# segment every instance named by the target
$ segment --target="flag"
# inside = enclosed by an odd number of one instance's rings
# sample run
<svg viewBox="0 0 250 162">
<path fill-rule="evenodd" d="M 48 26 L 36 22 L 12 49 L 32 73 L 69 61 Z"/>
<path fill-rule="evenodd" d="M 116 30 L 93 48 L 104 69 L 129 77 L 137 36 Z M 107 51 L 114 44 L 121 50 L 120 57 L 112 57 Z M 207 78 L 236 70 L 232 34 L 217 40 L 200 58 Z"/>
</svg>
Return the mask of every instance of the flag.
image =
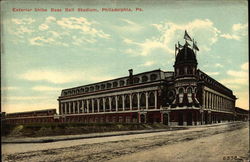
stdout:
<svg viewBox="0 0 250 162">
<path fill-rule="evenodd" d="M 185 46 L 190 46 L 190 45 L 186 40 Z"/>
<path fill-rule="evenodd" d="M 175 43 L 175 50 L 177 51 L 179 49 Z"/>
<path fill-rule="evenodd" d="M 179 49 L 183 47 L 178 41 L 178 47 Z"/>
<path fill-rule="evenodd" d="M 198 52 L 199 50 L 199 49 L 196 44 L 196 42 L 193 42 L 193 49 L 197 50 Z"/>
<path fill-rule="evenodd" d="M 184 39 L 187 40 L 192 41 L 191 37 L 189 36 L 186 30 L 185 29 Z"/>
</svg>

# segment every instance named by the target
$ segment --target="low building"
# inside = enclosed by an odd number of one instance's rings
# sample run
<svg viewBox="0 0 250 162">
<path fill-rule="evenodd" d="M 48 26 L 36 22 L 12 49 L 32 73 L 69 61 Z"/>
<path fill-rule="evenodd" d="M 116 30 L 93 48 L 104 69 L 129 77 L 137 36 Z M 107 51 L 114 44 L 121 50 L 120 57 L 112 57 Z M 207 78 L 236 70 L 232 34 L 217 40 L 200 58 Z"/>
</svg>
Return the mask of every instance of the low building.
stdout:
<svg viewBox="0 0 250 162">
<path fill-rule="evenodd" d="M 185 45 L 176 49 L 177 54 L 175 58 L 174 71 L 163 71 L 159 69 L 138 74 L 134 74 L 132 69 L 129 70 L 129 75 L 123 77 L 105 81 L 61 90 L 61 94 L 58 99 L 59 105 L 59 114 L 63 117 L 63 122 L 84 122 L 88 123 L 97 122 L 143 123 L 148 123 L 161 122 L 167 125 L 194 125 L 207 124 L 234 120 L 235 110 L 235 102 L 236 98 L 231 90 L 197 68 L 198 63 L 196 57 L 196 48 L 191 48 L 187 41 Z"/>
<path fill-rule="evenodd" d="M 8 113 L 5 116 L 5 123 L 8 124 L 21 124 L 38 123 L 50 123 L 54 122 L 59 121 L 59 117 L 58 119 L 57 116 L 56 109 L 47 109 L 43 110 L 27 111 L 26 112 Z"/>
</svg>

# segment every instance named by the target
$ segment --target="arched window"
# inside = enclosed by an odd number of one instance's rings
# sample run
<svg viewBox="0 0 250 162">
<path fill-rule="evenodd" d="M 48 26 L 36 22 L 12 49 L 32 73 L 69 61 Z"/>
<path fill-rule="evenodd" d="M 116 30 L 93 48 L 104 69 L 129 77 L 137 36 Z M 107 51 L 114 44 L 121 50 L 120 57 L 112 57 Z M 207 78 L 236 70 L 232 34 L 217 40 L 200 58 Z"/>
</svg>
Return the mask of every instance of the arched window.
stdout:
<svg viewBox="0 0 250 162">
<path fill-rule="evenodd" d="M 90 98 L 89 103 L 89 112 L 92 112 L 92 100 Z"/>
<path fill-rule="evenodd" d="M 124 86 L 125 82 L 122 80 L 118 83 L 120 83 L 120 86 Z"/>
<path fill-rule="evenodd" d="M 72 114 L 73 112 L 73 108 L 74 110 L 73 103 L 72 101 L 71 103 L 71 108 L 70 106 L 71 112 Z"/>
<path fill-rule="evenodd" d="M 118 109 L 122 109 L 123 107 L 122 96 L 118 96 Z"/>
<path fill-rule="evenodd" d="M 96 91 L 99 90 L 100 87 L 98 86 L 100 85 L 96 85 L 95 88 Z"/>
<path fill-rule="evenodd" d="M 140 99 L 140 107 L 145 107 L 146 105 L 146 97 L 145 93 L 142 93 Z"/>
<path fill-rule="evenodd" d="M 108 89 L 111 88 L 112 83 L 111 85 L 111 83 L 107 83 L 107 87 Z"/>
<path fill-rule="evenodd" d="M 82 105 L 83 107 L 82 102 L 80 99 L 79 104 L 79 110 L 81 114 L 83 111 Z"/>
<path fill-rule="evenodd" d="M 111 109 L 112 111 L 116 111 L 116 104 L 115 97 L 112 97 L 111 104 Z"/>
<path fill-rule="evenodd" d="M 132 97 L 132 106 L 133 108 L 137 108 L 138 107 L 138 103 L 137 94 L 134 94 Z"/>
<path fill-rule="evenodd" d="M 155 96 L 153 92 L 152 91 L 149 95 L 149 100 L 148 98 L 149 106 L 150 107 L 154 107 L 155 105 Z"/>
<path fill-rule="evenodd" d="M 150 74 L 150 80 L 153 81 L 157 79 L 157 75 L 156 74 L 152 74 L 151 76 Z"/>
<path fill-rule="evenodd" d="M 110 110 L 109 99 L 110 98 L 106 98 L 105 103 L 105 110 L 108 111 Z"/>
<path fill-rule="evenodd" d="M 94 87 L 92 85 L 90 88 L 90 92 L 94 91 Z"/>
<path fill-rule="evenodd" d="M 184 88 L 179 88 L 179 92 L 178 90 L 179 94 L 183 94 L 184 92 Z"/>
<path fill-rule="evenodd" d="M 139 83 L 140 79 L 137 77 L 136 76 L 133 80 L 133 83 Z"/>
<path fill-rule="evenodd" d="M 125 108 L 129 108 L 128 109 L 130 108 L 130 100 L 128 95 L 126 95 L 125 98 Z"/>
<path fill-rule="evenodd" d="M 105 84 L 102 84 L 101 87 L 102 90 L 105 89 Z"/>
<path fill-rule="evenodd" d="M 95 98 L 94 103 L 94 112 L 97 112 L 98 108 L 97 98 L 96 100 Z"/>
<path fill-rule="evenodd" d="M 192 93 L 192 88 L 190 87 L 187 88 L 187 93 L 190 94 Z"/>
<path fill-rule="evenodd" d="M 148 81 L 148 77 L 147 76 L 143 76 L 142 78 L 142 82 L 147 82 Z"/>
<path fill-rule="evenodd" d="M 118 85 L 118 83 L 117 82 L 113 82 L 113 86 L 115 89 Z"/>
<path fill-rule="evenodd" d="M 85 89 L 85 92 L 89 92 L 89 88 L 87 86 Z"/>
</svg>

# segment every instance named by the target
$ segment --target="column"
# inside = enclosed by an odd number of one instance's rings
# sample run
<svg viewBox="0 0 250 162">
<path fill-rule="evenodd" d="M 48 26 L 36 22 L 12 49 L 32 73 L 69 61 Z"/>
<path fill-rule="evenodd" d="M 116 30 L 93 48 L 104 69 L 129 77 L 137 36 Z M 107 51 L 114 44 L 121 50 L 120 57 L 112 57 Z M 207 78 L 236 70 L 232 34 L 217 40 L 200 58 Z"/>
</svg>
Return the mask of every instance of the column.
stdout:
<svg viewBox="0 0 250 162">
<path fill-rule="evenodd" d="M 209 105 L 209 97 L 207 96 L 209 96 L 207 91 L 206 94 L 206 109 L 208 109 Z"/>
<path fill-rule="evenodd" d="M 65 101 L 64 106 L 64 114 L 67 114 L 67 103 Z"/>
<path fill-rule="evenodd" d="M 63 110 L 64 108 L 64 104 L 60 102 L 60 109 L 59 107 L 60 111 L 59 114 L 64 114 Z"/>
<path fill-rule="evenodd" d="M 116 94 L 115 98 L 116 110 L 117 112 L 118 110 L 118 98 Z"/>
<path fill-rule="evenodd" d="M 109 103 L 109 111 L 111 111 L 112 107 L 111 101 L 111 97 L 108 97 Z"/>
<path fill-rule="evenodd" d="M 155 100 L 155 110 L 157 107 L 157 91 L 154 92 L 155 96 L 154 94 Z"/>
<path fill-rule="evenodd" d="M 140 95 L 138 91 L 137 96 L 138 108 L 139 111 L 140 109 Z"/>
<path fill-rule="evenodd" d="M 97 99 L 97 110 L 99 114 L 100 111 L 100 99 Z"/>
<path fill-rule="evenodd" d="M 132 110 L 132 94 L 129 94 L 130 104 L 130 110 Z"/>
<path fill-rule="evenodd" d="M 80 101 L 77 101 L 77 113 L 80 114 Z"/>
<path fill-rule="evenodd" d="M 91 99 L 92 103 L 91 101 L 92 105 L 92 113 L 94 113 L 94 99 Z"/>
<path fill-rule="evenodd" d="M 75 114 L 75 101 L 71 102 L 73 103 L 73 114 Z"/>
<path fill-rule="evenodd" d="M 87 100 L 87 113 L 89 113 L 89 100 Z"/>
<path fill-rule="evenodd" d="M 203 94 L 203 107 L 204 109 L 206 105 L 204 104 L 206 104 L 205 100 L 206 102 L 205 97 L 205 93 L 206 93 L 204 89 Z"/>
<path fill-rule="evenodd" d="M 69 114 L 71 114 L 71 104 L 73 103 L 69 102 Z"/>
<path fill-rule="evenodd" d="M 148 93 L 147 91 L 145 95 L 146 97 L 146 110 L 148 110 Z"/>
</svg>

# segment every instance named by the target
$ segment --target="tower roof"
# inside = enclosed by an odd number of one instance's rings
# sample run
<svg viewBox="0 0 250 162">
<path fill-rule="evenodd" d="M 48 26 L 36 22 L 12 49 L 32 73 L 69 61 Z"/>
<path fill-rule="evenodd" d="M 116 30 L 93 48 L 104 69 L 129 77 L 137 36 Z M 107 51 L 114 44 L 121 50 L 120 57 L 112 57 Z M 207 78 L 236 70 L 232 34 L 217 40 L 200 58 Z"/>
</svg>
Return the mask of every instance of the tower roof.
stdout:
<svg viewBox="0 0 250 162">
<path fill-rule="evenodd" d="M 182 49 L 181 48 L 177 54 L 175 61 L 175 65 L 188 63 L 188 64 L 192 63 L 190 64 L 197 64 L 196 54 L 194 52 L 191 48 L 189 48 L 187 44 L 185 44 Z"/>
</svg>

